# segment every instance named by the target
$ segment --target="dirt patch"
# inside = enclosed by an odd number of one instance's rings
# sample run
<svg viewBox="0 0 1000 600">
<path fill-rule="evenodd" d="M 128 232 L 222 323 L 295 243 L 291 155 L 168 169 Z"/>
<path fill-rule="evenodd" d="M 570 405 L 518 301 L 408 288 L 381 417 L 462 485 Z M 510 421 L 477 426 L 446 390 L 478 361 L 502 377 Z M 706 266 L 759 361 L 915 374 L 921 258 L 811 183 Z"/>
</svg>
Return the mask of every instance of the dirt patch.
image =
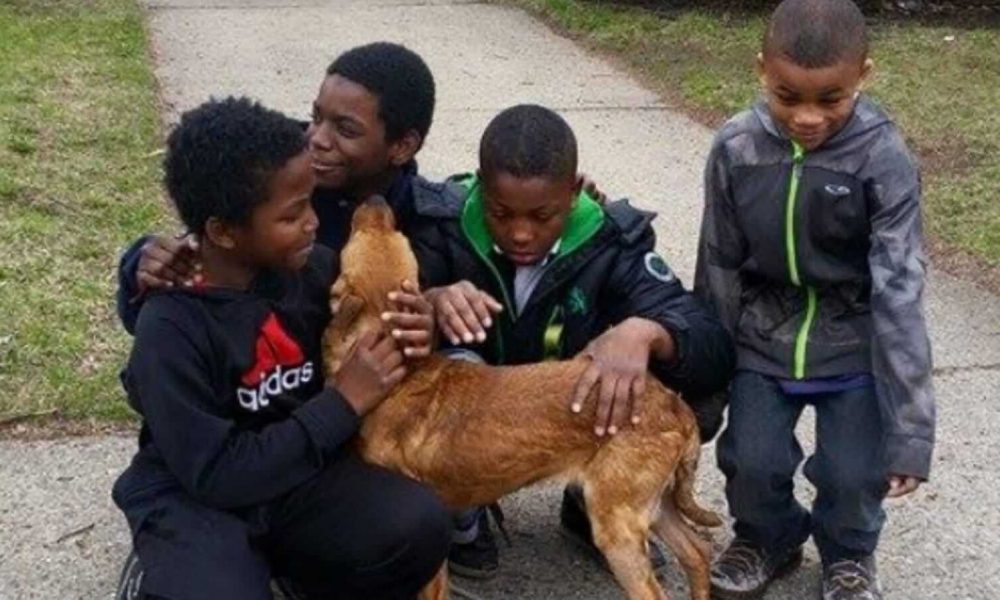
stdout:
<svg viewBox="0 0 1000 600">
<path fill-rule="evenodd" d="M 918 143 L 912 139 L 908 139 L 907 143 L 916 151 L 920 161 L 921 170 L 926 174 L 946 174 L 956 176 L 961 176 L 967 174 L 981 164 L 981 158 L 976 156 L 969 143 L 968 143 L 957 135 L 927 143 L 929 142 Z"/>
<path fill-rule="evenodd" d="M 927 241 L 927 250 L 934 267 L 965 281 L 971 282 L 995 295 L 1000 296 L 1000 267 L 992 266 L 982 259 L 947 244 L 935 237 L 929 237 Z"/>
<path fill-rule="evenodd" d="M 17 418 L 9 418 L 4 423 L 0 423 L 0 441 L 37 441 L 86 436 L 105 435 L 135 436 L 138 428 L 137 424 L 128 422 L 104 422 L 93 419 L 71 419 L 57 414 L 49 416 Z"/>
</svg>

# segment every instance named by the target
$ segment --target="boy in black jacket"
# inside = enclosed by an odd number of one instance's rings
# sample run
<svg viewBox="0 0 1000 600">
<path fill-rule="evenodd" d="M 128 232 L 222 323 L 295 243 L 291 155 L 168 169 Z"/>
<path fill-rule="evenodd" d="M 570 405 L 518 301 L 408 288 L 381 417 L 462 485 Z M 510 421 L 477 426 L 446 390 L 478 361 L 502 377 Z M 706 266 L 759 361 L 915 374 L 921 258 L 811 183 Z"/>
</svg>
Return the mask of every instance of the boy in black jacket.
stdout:
<svg viewBox="0 0 1000 600">
<path fill-rule="evenodd" d="M 411 598 L 439 569 L 448 548 L 451 521 L 433 493 L 415 482 L 356 460 L 344 448 L 363 415 L 376 406 L 404 375 L 403 357 L 390 338 L 361 340 L 335 381 L 323 381 L 319 337 L 328 319 L 328 291 L 334 271 L 331 252 L 314 245 L 318 223 L 310 199 L 316 179 L 299 125 L 250 101 L 230 99 L 209 102 L 186 114 L 169 139 L 165 166 L 167 187 L 184 224 L 202 240 L 198 253 L 203 277 L 197 286 L 151 295 L 137 323 L 133 349 L 123 377 L 131 405 L 144 417 L 137 455 L 114 485 L 113 497 L 128 519 L 144 575 L 133 579 L 145 599 L 263 600 L 271 598 L 270 577 L 283 576 L 309 598 Z"/>
<path fill-rule="evenodd" d="M 571 127 L 551 109 L 525 104 L 503 111 L 489 124 L 481 140 L 479 173 L 458 180 L 466 191 L 465 203 L 452 203 L 437 227 L 412 229 L 410 238 L 421 261 L 421 276 L 445 337 L 454 345 L 471 345 L 489 364 L 519 364 L 586 354 L 594 362 L 574 390 L 567 390 L 567 404 L 576 412 L 591 389 L 599 389 L 595 435 L 611 434 L 642 417 L 641 397 L 647 370 L 684 396 L 697 412 L 705 400 L 726 384 L 735 360 L 730 338 L 716 317 L 684 287 L 655 250 L 654 215 L 637 210 L 623 200 L 602 206 L 580 190 L 577 174 L 577 146 Z M 467 535 L 468 544 L 455 544 L 450 557 L 450 568 L 484 576 L 496 569 L 496 549 L 483 517 Z M 579 490 L 566 492 L 561 518 L 564 531 L 578 541 L 593 545 Z M 708 437 L 718 425 L 719 411 L 703 410 L 699 419 Z"/>
</svg>

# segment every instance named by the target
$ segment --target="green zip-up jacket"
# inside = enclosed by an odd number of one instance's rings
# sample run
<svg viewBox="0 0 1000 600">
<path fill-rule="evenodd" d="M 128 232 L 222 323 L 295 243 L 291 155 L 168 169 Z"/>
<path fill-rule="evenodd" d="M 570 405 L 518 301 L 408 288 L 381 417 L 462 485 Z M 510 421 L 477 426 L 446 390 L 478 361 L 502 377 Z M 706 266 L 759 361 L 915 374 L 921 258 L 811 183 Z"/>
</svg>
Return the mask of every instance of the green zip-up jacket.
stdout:
<svg viewBox="0 0 1000 600">
<path fill-rule="evenodd" d="M 705 202 L 694 291 L 714 305 L 737 344 L 737 367 L 780 378 L 803 379 L 872 372 L 885 424 L 890 473 L 926 478 L 929 474 L 935 431 L 935 406 L 931 382 L 931 354 L 922 305 L 925 272 L 918 168 L 895 125 L 879 107 L 862 95 L 844 129 L 810 153 L 788 139 L 774 122 L 764 100 L 730 120 L 717 134 L 708 159 L 705 177 Z"/>
<path fill-rule="evenodd" d="M 436 287 L 466 280 L 501 301 L 506 307 L 489 330 L 486 343 L 469 346 L 491 364 L 518 364 L 573 357 L 608 328 L 632 316 L 653 320 L 672 333 L 677 345 L 677 358 L 672 363 L 650 360 L 650 371 L 668 386 L 683 393 L 689 402 L 696 402 L 725 387 L 736 361 L 730 337 L 712 311 L 685 288 L 655 251 L 655 235 L 650 224 L 655 215 L 632 208 L 625 200 L 602 206 L 582 193 L 565 225 L 559 248 L 521 312 L 515 311 L 511 272 L 506 273 L 485 224 L 481 187 L 474 176 L 450 180 L 448 186 L 457 190 L 455 203 L 435 201 L 433 209 L 436 220 L 410 230 L 408 236 L 418 258 L 423 287 Z M 418 199 L 417 212 L 428 211 Z"/>
</svg>

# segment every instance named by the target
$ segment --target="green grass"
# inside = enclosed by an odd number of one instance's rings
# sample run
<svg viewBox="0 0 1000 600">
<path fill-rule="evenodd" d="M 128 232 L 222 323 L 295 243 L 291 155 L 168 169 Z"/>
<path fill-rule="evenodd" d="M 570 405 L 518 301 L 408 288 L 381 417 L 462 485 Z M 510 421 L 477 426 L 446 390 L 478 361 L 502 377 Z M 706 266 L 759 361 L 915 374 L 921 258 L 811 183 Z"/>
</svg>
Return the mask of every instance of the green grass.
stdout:
<svg viewBox="0 0 1000 600">
<path fill-rule="evenodd" d="M 873 57 L 877 67 L 868 91 L 892 113 L 923 162 L 926 222 L 929 234 L 993 267 L 1000 267 L 1000 37 L 1000 31 L 990 25 L 957 27 L 898 21 L 877 22 L 873 28 Z M 752 66 L 765 20 L 761 14 L 695 9 L 660 12 L 608 2 L 573 0 L 505 0 L 540 15 L 577 38 L 624 61 L 658 92 L 711 124 L 746 107 L 759 92 Z"/>
<path fill-rule="evenodd" d="M 142 13 L 132 0 L 6 0 L 0 7 L 0 310 L 4 324 L 0 331 L 0 416 L 55 409 L 69 418 L 125 419 L 129 413 L 116 377 L 129 343 L 114 314 L 113 300 L 115 261 L 123 245 L 143 231 L 164 227 L 166 211 L 161 202 L 158 159 L 148 157 L 161 143 L 155 81 L 151 73 Z"/>
</svg>

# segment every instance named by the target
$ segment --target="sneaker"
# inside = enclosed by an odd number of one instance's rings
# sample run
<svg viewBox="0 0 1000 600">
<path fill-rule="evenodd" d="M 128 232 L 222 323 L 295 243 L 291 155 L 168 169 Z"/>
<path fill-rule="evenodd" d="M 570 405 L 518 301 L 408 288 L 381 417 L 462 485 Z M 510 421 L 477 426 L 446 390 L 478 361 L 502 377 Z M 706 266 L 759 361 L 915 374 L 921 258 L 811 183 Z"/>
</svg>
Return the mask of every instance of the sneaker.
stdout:
<svg viewBox="0 0 1000 600">
<path fill-rule="evenodd" d="M 449 572 L 457 576 L 472 579 L 489 579 L 495 576 L 498 570 L 498 550 L 495 537 L 490 522 L 487 510 L 481 510 L 476 522 L 478 531 L 474 539 L 467 543 L 453 543 L 448 556 L 448 566 Z"/>
<path fill-rule="evenodd" d="M 120 575 L 119 580 L 113 600 L 137 600 L 141 597 L 140 592 L 140 588 L 144 574 L 144 571 L 139 561 L 138 555 L 133 549 L 126 559 Z"/>
<path fill-rule="evenodd" d="M 824 568 L 822 584 L 822 600 L 881 600 L 882 598 L 874 557 L 868 556 L 857 560 L 843 560 L 835 562 Z"/>
<path fill-rule="evenodd" d="M 761 598 L 772 581 L 790 573 L 801 564 L 803 556 L 801 547 L 781 553 L 770 553 L 745 539 L 737 538 L 714 561 L 711 568 L 711 591 L 713 600 L 740 600 Z"/>
<path fill-rule="evenodd" d="M 606 570 L 610 572 L 610 568 L 603 554 L 596 546 L 593 541 L 592 530 L 586 510 L 582 489 L 578 486 L 567 486 L 564 490 L 563 498 L 560 510 L 560 533 L 568 540 L 596 561 Z M 658 573 L 666 567 L 667 561 L 662 549 L 651 539 L 648 544 L 650 564 L 654 572 Z"/>
</svg>

